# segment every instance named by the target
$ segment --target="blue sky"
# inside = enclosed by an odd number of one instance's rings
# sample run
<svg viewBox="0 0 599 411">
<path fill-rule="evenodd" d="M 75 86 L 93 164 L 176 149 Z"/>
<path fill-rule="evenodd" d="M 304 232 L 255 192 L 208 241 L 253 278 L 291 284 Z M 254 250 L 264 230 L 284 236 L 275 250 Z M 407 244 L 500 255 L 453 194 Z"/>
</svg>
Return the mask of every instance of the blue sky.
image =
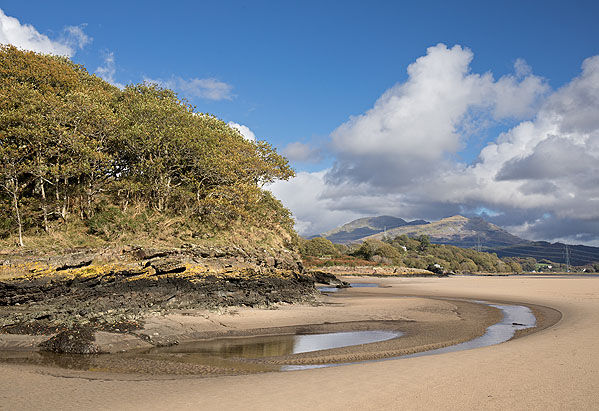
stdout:
<svg viewBox="0 0 599 411">
<path fill-rule="evenodd" d="M 456 1 L 393 2 L 389 1 L 213 2 L 91 2 L 3 1 L 0 7 L 4 14 L 48 37 L 52 42 L 70 44 L 72 59 L 116 84 L 130 84 L 150 79 L 174 88 L 202 111 L 248 127 L 260 139 L 265 139 L 287 155 L 304 180 L 292 184 L 314 185 L 306 181 L 316 177 L 322 186 L 320 193 L 311 193 L 320 205 L 302 205 L 300 200 L 289 196 L 294 186 L 273 188 L 301 221 L 297 228 L 306 233 L 319 231 L 346 219 L 373 213 L 390 213 L 406 218 L 437 218 L 462 210 L 488 209 L 497 212 L 497 221 L 530 238 L 565 239 L 593 244 L 599 237 L 599 215 L 580 211 L 568 214 L 567 192 L 548 208 L 534 202 L 515 205 L 479 192 L 455 198 L 444 195 L 431 199 L 416 193 L 409 184 L 382 184 L 383 178 L 374 180 L 357 148 L 350 153 L 343 147 L 351 144 L 356 125 L 347 125 L 351 116 L 365 116 L 385 92 L 397 84 L 411 84 L 407 69 L 420 58 L 442 52 L 428 49 L 442 42 L 452 55 L 467 61 L 467 72 L 482 76 L 490 72 L 496 82 L 503 76 L 516 78 L 516 86 L 524 90 L 524 77 L 536 81 L 529 105 L 516 112 L 497 116 L 496 102 L 468 101 L 449 126 L 461 130 L 456 142 L 445 142 L 433 161 L 451 163 L 451 170 L 481 161 L 481 150 L 525 121 L 538 122 L 559 89 L 567 86 L 580 75 L 583 60 L 599 54 L 599 3 L 594 1 L 504 1 L 498 2 Z M 594 227 L 588 232 L 546 232 L 541 229 L 543 217 L 580 220 L 580 214 Z M 347 197 L 347 204 L 331 204 L 331 196 L 359 188 L 369 194 L 364 198 Z M 578 194 L 594 197 L 595 181 Z M 387 173 L 409 174 L 406 168 L 392 166 Z M 374 153 L 368 164 L 386 165 Z M 349 177 L 344 171 L 363 168 L 363 173 Z M 516 75 L 515 62 L 523 62 L 523 74 Z M 482 87 L 498 95 L 504 92 L 488 85 Z M 67 27 L 79 27 L 79 34 L 64 32 Z M 514 156 L 504 159 L 503 165 L 516 161 Z M 534 155 L 531 148 L 522 158 Z M 364 206 L 369 201 L 381 207 Z M 76 42 L 86 35 L 88 42 Z M 396 93 L 405 97 L 405 88 Z M 464 121 L 464 117 L 473 117 L 475 121 Z M 585 133 L 587 140 L 595 131 Z M 439 174 L 429 178 L 440 181 Z"/>
</svg>

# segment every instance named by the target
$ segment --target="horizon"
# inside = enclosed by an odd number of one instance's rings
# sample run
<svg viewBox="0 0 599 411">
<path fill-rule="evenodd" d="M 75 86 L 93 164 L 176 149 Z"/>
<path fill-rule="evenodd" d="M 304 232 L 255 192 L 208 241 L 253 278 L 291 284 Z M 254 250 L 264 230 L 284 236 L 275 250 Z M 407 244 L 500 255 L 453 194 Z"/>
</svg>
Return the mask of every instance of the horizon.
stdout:
<svg viewBox="0 0 599 411">
<path fill-rule="evenodd" d="M 106 2 L 100 7 L 76 2 L 50 3 L 6 1 L 0 9 L 0 43 L 35 51 L 66 56 L 117 87 L 147 81 L 172 89 L 202 112 L 215 114 L 250 139 L 267 141 L 287 157 L 298 174 L 293 180 L 276 182 L 268 187 L 294 214 L 297 231 L 303 236 L 321 233 L 358 218 L 379 215 L 402 215 L 405 220 L 435 220 L 451 215 L 478 216 L 519 237 L 530 240 L 599 246 L 599 77 L 599 28 L 595 23 L 599 5 L 593 1 L 484 4 L 468 1 L 450 5 L 437 0 L 418 5 L 348 2 L 341 8 L 334 2 L 274 3 L 261 1 L 250 6 L 238 1 L 194 5 Z"/>
</svg>

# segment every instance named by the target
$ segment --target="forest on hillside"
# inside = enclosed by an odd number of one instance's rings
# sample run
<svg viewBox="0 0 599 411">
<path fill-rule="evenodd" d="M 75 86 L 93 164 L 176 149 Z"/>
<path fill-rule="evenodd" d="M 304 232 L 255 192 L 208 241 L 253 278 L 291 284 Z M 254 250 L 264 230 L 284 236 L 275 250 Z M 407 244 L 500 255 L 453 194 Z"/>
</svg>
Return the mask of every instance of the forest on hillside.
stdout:
<svg viewBox="0 0 599 411">
<path fill-rule="evenodd" d="M 262 186 L 277 179 L 287 179 L 294 175 L 286 159 L 279 155 L 268 143 L 248 141 L 237 131 L 212 115 L 200 113 L 170 90 L 150 84 L 129 85 L 122 90 L 87 72 L 85 68 L 65 58 L 22 51 L 12 46 L 1 46 L 0 54 L 0 239 L 23 246 L 25 235 L 34 236 L 71 231 L 78 236 L 93 236 L 110 241 L 126 232 L 149 233 L 158 226 L 155 222 L 169 219 L 172 232 L 184 231 L 193 236 L 212 231 L 225 229 L 235 222 L 264 227 L 278 226 L 293 234 L 293 222 L 289 212 Z"/>
<path fill-rule="evenodd" d="M 300 248 L 302 254 L 309 265 L 356 265 L 369 264 L 402 266 L 421 269 L 428 269 L 432 271 L 461 273 L 484 272 L 492 273 L 501 272 L 508 272 L 519 273 L 524 270 L 516 259 L 501 260 L 494 254 L 448 245 L 433 244 L 425 234 L 412 239 L 406 235 L 400 235 L 383 241 L 371 239 L 358 244 L 345 245 L 335 244 L 324 238 L 319 237 L 301 241 Z"/>
<path fill-rule="evenodd" d="M 310 239 L 300 239 L 300 251 L 306 264 L 313 267 L 342 265 L 344 266 L 379 265 L 389 265 L 446 272 L 463 273 L 511 273 L 534 272 L 566 272 L 567 270 L 583 272 L 599 272 L 599 263 L 594 263 L 581 266 L 570 266 L 562 263 L 558 263 L 545 259 L 537 259 L 525 256 L 499 258 L 496 253 L 480 252 L 470 248 L 464 248 L 451 245 L 431 243 L 430 238 L 426 235 L 411 237 L 405 234 L 393 237 L 388 237 L 383 240 L 369 239 L 361 243 L 343 244 L 334 244 L 328 239 L 321 237 L 317 237 Z"/>
</svg>

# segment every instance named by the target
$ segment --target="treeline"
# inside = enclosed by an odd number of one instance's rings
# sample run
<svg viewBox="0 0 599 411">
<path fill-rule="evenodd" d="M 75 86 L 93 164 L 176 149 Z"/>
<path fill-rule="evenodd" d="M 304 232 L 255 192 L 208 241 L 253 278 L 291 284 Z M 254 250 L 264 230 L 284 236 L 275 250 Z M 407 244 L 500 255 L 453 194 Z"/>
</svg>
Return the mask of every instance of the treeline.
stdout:
<svg viewBox="0 0 599 411">
<path fill-rule="evenodd" d="M 0 238 L 16 233 L 19 245 L 23 245 L 23 233 L 56 231 L 71 221 L 83 222 L 92 233 L 108 235 L 124 228 L 115 223 L 135 207 L 159 215 L 186 215 L 192 223 L 208 227 L 225 227 L 231 222 L 242 218 L 257 224 L 279 224 L 292 231 L 292 222 L 289 212 L 261 186 L 277 179 L 288 179 L 294 174 L 287 161 L 265 142 L 252 142 L 214 116 L 198 113 L 172 91 L 148 84 L 131 85 L 121 90 L 90 74 L 82 67 L 65 58 L 22 51 L 12 46 L 1 46 L 0 55 Z"/>
<path fill-rule="evenodd" d="M 332 265 L 341 260 L 344 264 L 351 263 L 346 257 L 352 257 L 357 259 L 385 265 L 394 265 L 414 268 L 458 272 L 462 273 L 481 272 L 493 273 L 498 272 L 510 272 L 519 273 L 523 271 L 522 267 L 516 260 L 512 259 L 505 261 L 500 259 L 494 254 L 448 245 L 431 244 L 428 236 L 424 235 L 412 239 L 405 234 L 385 241 L 373 240 L 368 240 L 358 245 L 349 245 L 333 244 L 328 240 L 320 237 L 309 240 L 302 240 L 300 244 L 300 250 L 304 256 L 325 258 L 320 260 L 323 265 Z"/>
</svg>

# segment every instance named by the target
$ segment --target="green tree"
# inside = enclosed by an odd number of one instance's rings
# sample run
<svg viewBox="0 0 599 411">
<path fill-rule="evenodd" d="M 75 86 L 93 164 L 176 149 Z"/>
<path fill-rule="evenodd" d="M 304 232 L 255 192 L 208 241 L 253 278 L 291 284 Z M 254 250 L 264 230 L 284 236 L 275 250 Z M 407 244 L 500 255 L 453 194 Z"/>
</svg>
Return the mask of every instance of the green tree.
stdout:
<svg viewBox="0 0 599 411">
<path fill-rule="evenodd" d="M 334 244 L 329 240 L 325 238 L 320 237 L 316 237 L 308 240 L 303 240 L 300 245 L 300 250 L 302 255 L 319 257 L 326 256 L 331 256 L 338 255 L 338 251 Z"/>
</svg>

